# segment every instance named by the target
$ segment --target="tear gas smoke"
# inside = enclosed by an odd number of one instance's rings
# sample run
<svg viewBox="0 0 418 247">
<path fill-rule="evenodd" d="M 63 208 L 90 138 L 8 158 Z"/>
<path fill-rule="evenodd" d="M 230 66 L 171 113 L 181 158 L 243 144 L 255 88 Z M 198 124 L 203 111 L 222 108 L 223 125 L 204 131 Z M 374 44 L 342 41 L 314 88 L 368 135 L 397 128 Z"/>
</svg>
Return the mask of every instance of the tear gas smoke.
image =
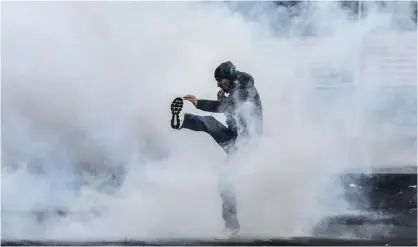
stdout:
<svg viewBox="0 0 418 247">
<path fill-rule="evenodd" d="M 386 144 L 398 136 L 396 128 L 377 120 L 369 111 L 381 105 L 383 93 L 374 88 L 384 77 L 368 71 L 368 81 L 359 68 L 366 65 L 372 49 L 364 52 L 364 41 L 373 30 L 380 30 L 381 41 L 390 44 L 391 49 L 396 50 L 399 43 L 412 39 L 393 28 L 393 20 L 402 18 L 408 10 L 393 4 L 380 11 L 371 4 L 366 17 L 359 22 L 335 2 L 302 3 L 299 7 L 286 9 L 266 3 L 125 2 L 6 2 L 2 7 L 2 238 L 110 239 L 115 238 L 192 237 L 210 236 L 222 227 L 220 199 L 216 189 L 217 179 L 225 154 L 208 135 L 184 130 L 175 132 L 169 125 L 169 106 L 173 97 L 194 93 L 199 98 L 215 99 L 217 90 L 212 74 L 215 67 L 225 60 L 232 60 L 239 69 L 253 75 L 263 103 L 265 120 L 263 141 L 237 159 L 236 181 L 239 211 L 243 236 L 276 236 L 309 235 L 313 224 L 326 215 L 347 211 L 347 203 L 339 197 L 340 187 L 334 182 L 336 174 L 354 166 L 367 167 L 378 164 L 414 161 L 416 156 L 405 151 L 388 152 L 394 147 L 373 144 L 374 137 L 381 136 Z M 81 213 L 58 219 L 54 218 L 39 223 L 25 212 L 58 208 Z M 353 83 L 343 84 L 344 79 L 319 77 L 332 71 L 344 72 Z M 343 86 L 317 89 L 319 79 Z M 186 104 L 186 111 L 201 114 L 210 114 L 201 112 Z M 408 92 L 402 93 L 404 99 L 412 99 Z M 223 114 L 214 114 L 219 119 L 224 121 Z"/>
</svg>

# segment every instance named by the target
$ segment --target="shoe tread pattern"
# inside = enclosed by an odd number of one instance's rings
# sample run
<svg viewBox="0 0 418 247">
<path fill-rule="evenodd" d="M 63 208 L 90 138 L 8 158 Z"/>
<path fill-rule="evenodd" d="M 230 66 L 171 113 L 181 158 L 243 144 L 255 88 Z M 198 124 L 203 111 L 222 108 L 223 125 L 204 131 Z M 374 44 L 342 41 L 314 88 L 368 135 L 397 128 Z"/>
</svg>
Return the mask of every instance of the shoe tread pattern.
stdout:
<svg viewBox="0 0 418 247">
<path fill-rule="evenodd" d="M 172 114 L 171 123 L 171 127 L 174 129 L 179 129 L 180 127 L 180 115 L 179 115 L 183 107 L 183 99 L 179 97 L 176 97 L 171 104 L 171 110 Z"/>
</svg>

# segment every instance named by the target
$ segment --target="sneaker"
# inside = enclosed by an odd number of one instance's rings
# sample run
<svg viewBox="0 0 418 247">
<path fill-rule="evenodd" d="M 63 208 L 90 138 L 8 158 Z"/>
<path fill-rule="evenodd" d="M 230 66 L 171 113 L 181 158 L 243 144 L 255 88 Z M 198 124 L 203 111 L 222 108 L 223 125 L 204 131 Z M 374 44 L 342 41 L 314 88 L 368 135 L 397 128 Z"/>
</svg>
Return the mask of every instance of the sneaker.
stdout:
<svg viewBox="0 0 418 247">
<path fill-rule="evenodd" d="M 184 120 L 183 105 L 183 99 L 179 97 L 176 97 L 171 104 L 171 110 L 172 114 L 171 123 L 171 127 L 174 129 L 180 129 Z"/>
<path fill-rule="evenodd" d="M 236 236 L 239 232 L 239 229 L 229 228 L 224 228 L 218 236 L 216 236 L 216 239 L 219 240 L 226 240 Z"/>
</svg>

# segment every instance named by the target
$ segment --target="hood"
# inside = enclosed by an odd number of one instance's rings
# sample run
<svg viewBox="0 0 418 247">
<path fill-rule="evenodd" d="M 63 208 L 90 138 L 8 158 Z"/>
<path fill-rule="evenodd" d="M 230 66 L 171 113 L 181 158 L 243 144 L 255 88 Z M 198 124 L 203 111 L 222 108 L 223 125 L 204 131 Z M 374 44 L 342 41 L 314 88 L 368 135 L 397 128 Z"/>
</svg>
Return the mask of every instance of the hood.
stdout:
<svg viewBox="0 0 418 247">
<path fill-rule="evenodd" d="M 240 88 L 244 88 L 253 87 L 254 85 L 254 80 L 252 76 L 250 74 L 236 70 L 235 76 L 230 84 L 229 92 L 230 91 Z"/>
</svg>

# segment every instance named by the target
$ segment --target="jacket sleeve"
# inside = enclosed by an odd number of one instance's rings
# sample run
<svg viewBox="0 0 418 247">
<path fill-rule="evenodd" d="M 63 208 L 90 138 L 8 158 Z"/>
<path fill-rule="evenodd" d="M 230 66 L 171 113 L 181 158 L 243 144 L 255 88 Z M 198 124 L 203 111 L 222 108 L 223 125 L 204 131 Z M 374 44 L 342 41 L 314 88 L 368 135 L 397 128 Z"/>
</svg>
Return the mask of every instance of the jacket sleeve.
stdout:
<svg viewBox="0 0 418 247">
<path fill-rule="evenodd" d="M 224 110 L 224 101 L 210 100 L 197 100 L 196 108 L 200 110 L 209 112 L 218 113 L 222 113 Z"/>
</svg>

